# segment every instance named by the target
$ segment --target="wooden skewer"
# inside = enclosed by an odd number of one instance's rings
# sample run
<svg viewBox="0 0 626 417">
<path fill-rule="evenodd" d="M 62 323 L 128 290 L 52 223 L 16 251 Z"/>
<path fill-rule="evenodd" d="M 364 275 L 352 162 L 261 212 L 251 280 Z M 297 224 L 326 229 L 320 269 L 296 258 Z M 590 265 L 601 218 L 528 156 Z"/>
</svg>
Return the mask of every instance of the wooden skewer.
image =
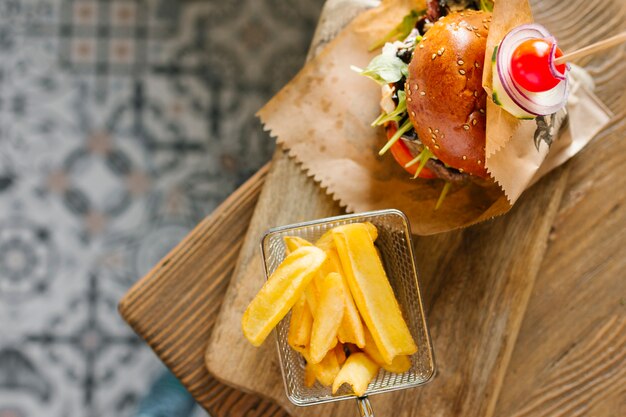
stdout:
<svg viewBox="0 0 626 417">
<path fill-rule="evenodd" d="M 569 61 L 575 60 L 598 52 L 612 47 L 624 42 L 626 42 L 626 30 L 624 32 L 574 51 L 563 55 L 560 57 L 555 59 L 554 62 L 555 65 L 559 65 Z"/>
</svg>

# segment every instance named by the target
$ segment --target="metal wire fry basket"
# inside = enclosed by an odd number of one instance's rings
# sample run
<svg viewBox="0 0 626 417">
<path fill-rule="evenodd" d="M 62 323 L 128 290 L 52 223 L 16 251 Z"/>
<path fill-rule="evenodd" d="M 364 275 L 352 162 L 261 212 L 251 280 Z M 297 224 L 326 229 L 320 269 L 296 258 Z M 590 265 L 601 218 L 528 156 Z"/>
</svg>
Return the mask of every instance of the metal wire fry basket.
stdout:
<svg viewBox="0 0 626 417">
<path fill-rule="evenodd" d="M 314 243 L 325 232 L 334 227 L 346 224 L 360 222 L 372 222 L 377 228 L 379 233 L 375 244 L 379 248 L 389 280 L 412 335 L 418 347 L 418 351 L 411 357 L 412 367 L 404 374 L 396 374 L 381 369 L 375 379 L 369 384 L 365 397 L 358 399 L 361 415 L 373 415 L 366 396 L 376 394 L 419 386 L 429 381 L 435 373 L 435 365 L 431 342 L 425 320 L 420 293 L 409 224 L 408 219 L 401 211 L 390 209 L 357 214 L 346 215 L 295 224 L 271 229 L 263 236 L 261 247 L 265 268 L 266 278 L 274 271 L 286 256 L 286 250 L 283 239 L 286 236 L 298 236 Z M 332 395 L 330 388 L 322 386 L 318 381 L 311 388 L 304 385 L 304 372 L 305 362 L 301 355 L 289 346 L 287 341 L 290 314 L 276 326 L 277 345 L 281 369 L 287 395 L 291 402 L 299 406 L 305 406 L 355 398 L 347 386 L 343 386 L 336 395 Z"/>
</svg>

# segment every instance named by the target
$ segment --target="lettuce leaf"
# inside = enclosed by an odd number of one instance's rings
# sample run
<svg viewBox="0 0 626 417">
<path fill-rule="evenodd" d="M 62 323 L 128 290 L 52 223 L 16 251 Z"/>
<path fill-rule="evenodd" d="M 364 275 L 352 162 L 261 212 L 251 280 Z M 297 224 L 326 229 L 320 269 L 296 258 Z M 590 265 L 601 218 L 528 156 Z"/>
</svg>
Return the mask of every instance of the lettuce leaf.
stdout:
<svg viewBox="0 0 626 417">
<path fill-rule="evenodd" d="M 382 54 L 373 58 L 365 69 L 361 69 L 353 66 L 352 69 L 358 72 L 362 75 L 369 77 L 381 85 L 386 84 L 391 84 L 401 80 L 404 77 L 408 76 L 408 65 L 396 56 Z"/>
<path fill-rule="evenodd" d="M 402 40 L 406 38 L 414 27 L 419 19 L 425 14 L 426 10 L 415 11 L 417 10 L 411 10 L 411 12 L 403 18 L 403 20 L 392 30 L 388 33 L 381 39 L 369 47 L 369 51 L 372 51 L 381 47 L 387 42 L 395 39 Z"/>
</svg>

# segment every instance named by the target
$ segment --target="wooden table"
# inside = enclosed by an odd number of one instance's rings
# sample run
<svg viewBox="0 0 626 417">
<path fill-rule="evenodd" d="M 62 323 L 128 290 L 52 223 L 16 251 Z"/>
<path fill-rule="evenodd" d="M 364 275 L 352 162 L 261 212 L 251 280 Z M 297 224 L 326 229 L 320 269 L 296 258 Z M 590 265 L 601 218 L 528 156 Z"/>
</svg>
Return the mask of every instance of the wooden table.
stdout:
<svg viewBox="0 0 626 417">
<path fill-rule="evenodd" d="M 514 348 L 502 377 L 493 383 L 500 389 L 495 406 L 476 415 L 519 416 L 588 415 L 599 416 L 626 415 L 626 279 L 626 209 L 626 176 L 621 172 L 626 162 L 626 144 L 623 131 L 626 127 L 626 113 L 624 52 L 624 48 L 614 50 L 611 55 L 588 61 L 587 67 L 598 82 L 597 94 L 617 115 L 595 141 L 572 160 L 529 191 L 552 190 L 556 187 L 562 195 L 552 196 L 545 201 L 556 200 L 547 244 L 517 337 L 511 334 Z M 241 415 L 282 415 L 286 412 L 272 402 L 225 386 L 209 375 L 204 365 L 204 350 L 268 171 L 267 165 L 239 189 L 129 291 L 119 305 L 122 315 L 182 381 L 201 404 L 214 416 Z M 626 4 L 617 9 L 595 7 L 580 0 L 555 8 L 556 2 L 538 3 L 534 9 L 537 18 L 549 26 L 566 16 L 570 23 L 554 34 L 570 42 L 565 48 L 595 40 L 578 36 L 581 31 L 601 37 L 625 24 Z M 288 174 L 292 179 L 291 186 L 311 195 L 321 211 L 335 212 L 340 209 L 320 191 L 279 148 L 274 157 L 272 176 Z M 598 27 L 576 25 L 591 12 Z M 430 239 L 429 243 L 447 240 L 444 236 Z M 475 233 L 492 225 L 478 226 Z"/>
</svg>

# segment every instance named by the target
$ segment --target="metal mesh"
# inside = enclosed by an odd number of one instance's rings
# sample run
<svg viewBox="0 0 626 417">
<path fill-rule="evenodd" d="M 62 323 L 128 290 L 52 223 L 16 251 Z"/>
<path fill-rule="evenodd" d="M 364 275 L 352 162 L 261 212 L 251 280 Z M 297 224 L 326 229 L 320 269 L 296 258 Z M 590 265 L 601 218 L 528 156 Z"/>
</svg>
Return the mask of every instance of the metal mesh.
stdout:
<svg viewBox="0 0 626 417">
<path fill-rule="evenodd" d="M 418 282 L 408 221 L 402 212 L 395 210 L 378 211 L 337 217 L 276 228 L 267 232 L 262 241 L 262 249 L 266 273 L 266 277 L 270 275 L 284 259 L 286 251 L 283 239 L 286 236 L 298 236 L 314 243 L 323 233 L 336 226 L 352 223 L 369 221 L 377 227 L 379 233 L 375 244 L 379 248 L 387 274 L 403 314 L 418 348 L 418 352 L 412 356 L 412 366 L 410 370 L 402 374 L 391 373 L 381 369 L 377 376 L 370 384 L 366 393 L 368 395 L 417 386 L 428 381 L 434 373 L 434 361 L 431 344 L 424 317 Z M 308 405 L 345 399 L 354 398 L 348 387 L 344 386 L 333 396 L 330 389 L 316 382 L 313 387 L 304 386 L 304 370 L 305 362 L 301 355 L 292 349 L 287 342 L 290 314 L 276 327 L 278 352 L 284 381 L 288 397 L 295 405 Z"/>
</svg>

